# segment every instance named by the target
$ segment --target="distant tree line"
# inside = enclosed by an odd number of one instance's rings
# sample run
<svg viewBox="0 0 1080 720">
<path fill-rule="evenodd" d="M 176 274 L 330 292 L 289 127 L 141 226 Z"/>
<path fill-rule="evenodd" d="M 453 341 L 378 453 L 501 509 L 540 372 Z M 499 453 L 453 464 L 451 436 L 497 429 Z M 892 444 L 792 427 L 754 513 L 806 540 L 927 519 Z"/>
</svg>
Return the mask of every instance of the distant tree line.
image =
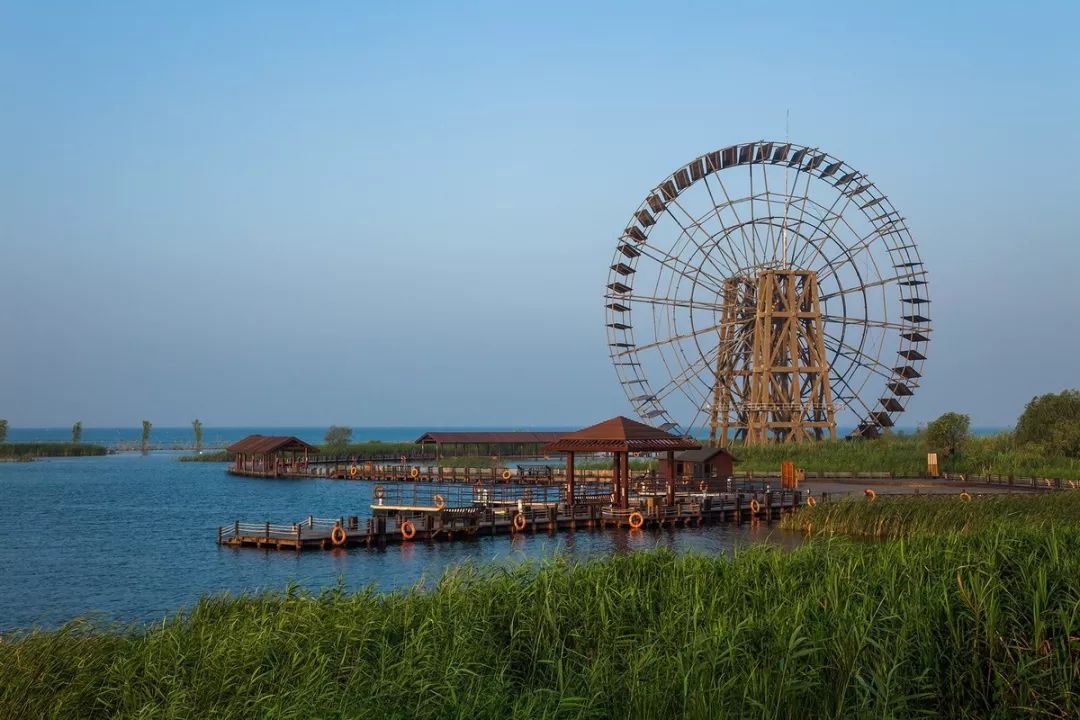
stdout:
<svg viewBox="0 0 1080 720">
<path fill-rule="evenodd" d="M 1080 390 L 1069 389 L 1058 393 L 1050 393 L 1035 397 L 1026 405 L 1011 436 L 1013 447 L 1038 453 L 1069 458 L 1080 458 Z M 970 416 L 948 411 L 928 424 L 925 433 L 928 449 L 947 457 L 961 455 L 970 437 Z"/>
</svg>

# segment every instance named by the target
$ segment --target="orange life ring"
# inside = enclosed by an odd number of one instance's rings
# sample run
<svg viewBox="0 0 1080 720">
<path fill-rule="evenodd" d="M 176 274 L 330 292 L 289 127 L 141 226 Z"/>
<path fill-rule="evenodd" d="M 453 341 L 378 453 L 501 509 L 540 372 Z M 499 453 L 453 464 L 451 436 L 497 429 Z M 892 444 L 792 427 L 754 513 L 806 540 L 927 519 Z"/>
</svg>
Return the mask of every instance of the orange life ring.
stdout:
<svg viewBox="0 0 1080 720">
<path fill-rule="evenodd" d="M 755 514 L 759 512 L 760 508 L 760 504 L 758 502 L 756 498 L 750 500 L 749 506 L 751 513 Z"/>
<path fill-rule="evenodd" d="M 523 513 L 517 513 L 514 517 L 512 524 L 513 524 L 514 529 L 519 531 L 524 529 L 526 526 L 526 519 Z"/>
<path fill-rule="evenodd" d="M 504 480 L 508 480 L 511 478 L 512 474 L 509 469 L 504 469 L 501 475 L 502 479 Z"/>
<path fill-rule="evenodd" d="M 868 501 L 873 502 L 876 498 L 876 492 L 870 488 L 866 488 L 864 491 L 865 496 L 867 497 Z"/>
<path fill-rule="evenodd" d="M 639 511 L 635 511 L 630 514 L 628 519 L 630 527 L 633 529 L 640 529 L 644 523 L 644 517 Z"/>
<path fill-rule="evenodd" d="M 807 497 L 806 503 L 809 507 L 813 507 L 816 506 L 817 502 L 815 498 L 812 495 Z"/>
<path fill-rule="evenodd" d="M 433 496 L 433 501 L 436 508 L 440 510 L 445 506 L 445 499 L 441 494 L 437 494 Z"/>
<path fill-rule="evenodd" d="M 355 464 L 349 467 L 349 473 L 350 477 L 357 477 L 359 470 L 358 468 Z"/>
<path fill-rule="evenodd" d="M 331 541 L 336 546 L 341 546 L 347 541 L 347 534 L 344 528 L 338 525 L 333 528 L 331 535 Z"/>
<path fill-rule="evenodd" d="M 970 502 L 972 498 L 969 493 L 965 491 L 961 491 L 959 495 L 960 499 L 965 502 Z"/>
<path fill-rule="evenodd" d="M 414 525 L 410 520 L 406 520 L 401 523 L 400 529 L 403 539 L 410 540 L 415 536 L 416 532 Z"/>
<path fill-rule="evenodd" d="M 414 479 L 418 477 L 419 475 L 419 470 L 418 468 L 414 466 L 410 471 L 409 473 L 410 477 L 414 478 Z"/>
<path fill-rule="evenodd" d="M 385 498 L 385 488 L 380 484 L 378 484 L 373 487 L 372 493 L 374 498 L 378 500 Z"/>
</svg>

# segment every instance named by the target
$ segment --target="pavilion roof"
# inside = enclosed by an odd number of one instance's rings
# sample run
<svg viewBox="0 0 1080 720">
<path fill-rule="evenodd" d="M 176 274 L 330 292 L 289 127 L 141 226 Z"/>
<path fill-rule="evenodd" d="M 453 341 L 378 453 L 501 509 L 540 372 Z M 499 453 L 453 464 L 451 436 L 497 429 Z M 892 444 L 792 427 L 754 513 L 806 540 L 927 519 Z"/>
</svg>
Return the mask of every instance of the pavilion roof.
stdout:
<svg viewBox="0 0 1080 720">
<path fill-rule="evenodd" d="M 227 451 L 234 453 L 253 454 L 260 454 L 284 451 L 300 452 L 305 451 L 313 452 L 319 449 L 293 436 L 269 436 L 253 434 L 227 447 Z"/>
<path fill-rule="evenodd" d="M 545 446 L 544 450 L 566 452 L 642 452 L 697 449 L 701 447 L 700 443 L 691 439 L 677 436 L 651 426 L 622 416 L 618 416 L 575 432 L 564 435 L 559 439 Z"/>
<path fill-rule="evenodd" d="M 699 449 L 683 451 L 675 456 L 677 461 L 696 463 L 706 463 L 721 455 L 728 455 L 734 461 L 738 460 L 730 452 L 723 448 L 713 447 L 704 447 Z"/>
<path fill-rule="evenodd" d="M 565 433 L 561 432 L 507 431 L 432 431 L 425 433 L 414 442 L 421 444 L 425 443 L 474 444 L 515 444 L 548 443 L 558 439 Z"/>
</svg>

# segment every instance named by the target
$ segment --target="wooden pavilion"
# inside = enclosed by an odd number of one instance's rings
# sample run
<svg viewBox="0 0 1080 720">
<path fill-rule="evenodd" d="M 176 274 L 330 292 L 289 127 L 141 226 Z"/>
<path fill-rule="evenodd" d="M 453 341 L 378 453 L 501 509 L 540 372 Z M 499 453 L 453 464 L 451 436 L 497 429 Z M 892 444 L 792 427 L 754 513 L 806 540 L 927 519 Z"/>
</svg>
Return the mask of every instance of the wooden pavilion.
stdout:
<svg viewBox="0 0 1080 720">
<path fill-rule="evenodd" d="M 228 470 L 233 474 L 263 477 L 275 477 L 299 473 L 307 463 L 309 454 L 317 452 L 317 448 L 293 436 L 268 436 L 253 434 L 227 447 L 227 451 L 235 454 L 234 465 Z"/>
<path fill-rule="evenodd" d="M 629 455 L 633 452 L 666 452 L 667 468 L 675 468 L 675 455 L 677 451 L 698 449 L 702 446 L 694 440 L 674 435 L 637 421 L 620 416 L 566 435 L 544 447 L 546 451 L 566 453 L 567 503 L 572 506 L 574 502 L 574 460 L 576 454 L 612 453 L 614 457 L 612 504 L 617 508 L 626 509 L 629 503 Z M 666 504 L 675 505 L 675 480 L 673 472 L 666 472 Z"/>
<path fill-rule="evenodd" d="M 560 438 L 564 432 L 504 431 L 431 431 L 423 434 L 415 442 L 425 448 L 434 447 L 436 460 L 446 457 L 478 456 L 521 457 L 525 458 L 538 457 L 543 454 L 542 449 L 544 445 Z"/>
</svg>

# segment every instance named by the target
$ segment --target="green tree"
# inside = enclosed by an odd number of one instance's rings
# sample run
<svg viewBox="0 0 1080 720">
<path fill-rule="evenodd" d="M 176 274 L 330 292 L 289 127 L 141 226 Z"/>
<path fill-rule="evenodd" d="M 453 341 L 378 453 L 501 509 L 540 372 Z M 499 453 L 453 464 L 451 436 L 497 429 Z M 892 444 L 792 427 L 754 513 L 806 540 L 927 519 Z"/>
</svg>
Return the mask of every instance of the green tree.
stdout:
<svg viewBox="0 0 1080 720">
<path fill-rule="evenodd" d="M 1018 444 L 1040 444 L 1051 452 L 1072 457 L 1080 457 L 1080 390 L 1070 389 L 1057 394 L 1051 393 L 1033 398 L 1026 406 L 1017 423 L 1015 435 Z"/>
<path fill-rule="evenodd" d="M 140 444 L 141 450 L 144 454 L 148 452 L 148 447 L 152 425 L 151 421 L 143 420 L 142 423 L 141 446 Z"/>
<path fill-rule="evenodd" d="M 192 424 L 196 451 L 200 451 L 202 447 L 203 431 L 203 427 L 201 421 L 197 418 L 192 421 Z"/>
<path fill-rule="evenodd" d="M 327 449 L 331 451 L 339 451 L 344 449 L 350 441 L 352 436 L 352 429 L 348 427 L 338 426 L 331 426 L 328 430 L 324 438 Z"/>
<path fill-rule="evenodd" d="M 5 419 L 0 419 L 0 442 L 6 442 L 8 433 L 8 421 Z"/>
<path fill-rule="evenodd" d="M 72 428 L 72 444 L 79 444 L 81 441 L 82 424 L 81 421 L 77 421 Z"/>
<path fill-rule="evenodd" d="M 960 453 L 968 439 L 970 428 L 970 419 L 969 415 L 953 412 L 947 412 L 928 424 L 926 430 L 926 439 L 929 449 L 946 457 L 950 457 Z"/>
</svg>

